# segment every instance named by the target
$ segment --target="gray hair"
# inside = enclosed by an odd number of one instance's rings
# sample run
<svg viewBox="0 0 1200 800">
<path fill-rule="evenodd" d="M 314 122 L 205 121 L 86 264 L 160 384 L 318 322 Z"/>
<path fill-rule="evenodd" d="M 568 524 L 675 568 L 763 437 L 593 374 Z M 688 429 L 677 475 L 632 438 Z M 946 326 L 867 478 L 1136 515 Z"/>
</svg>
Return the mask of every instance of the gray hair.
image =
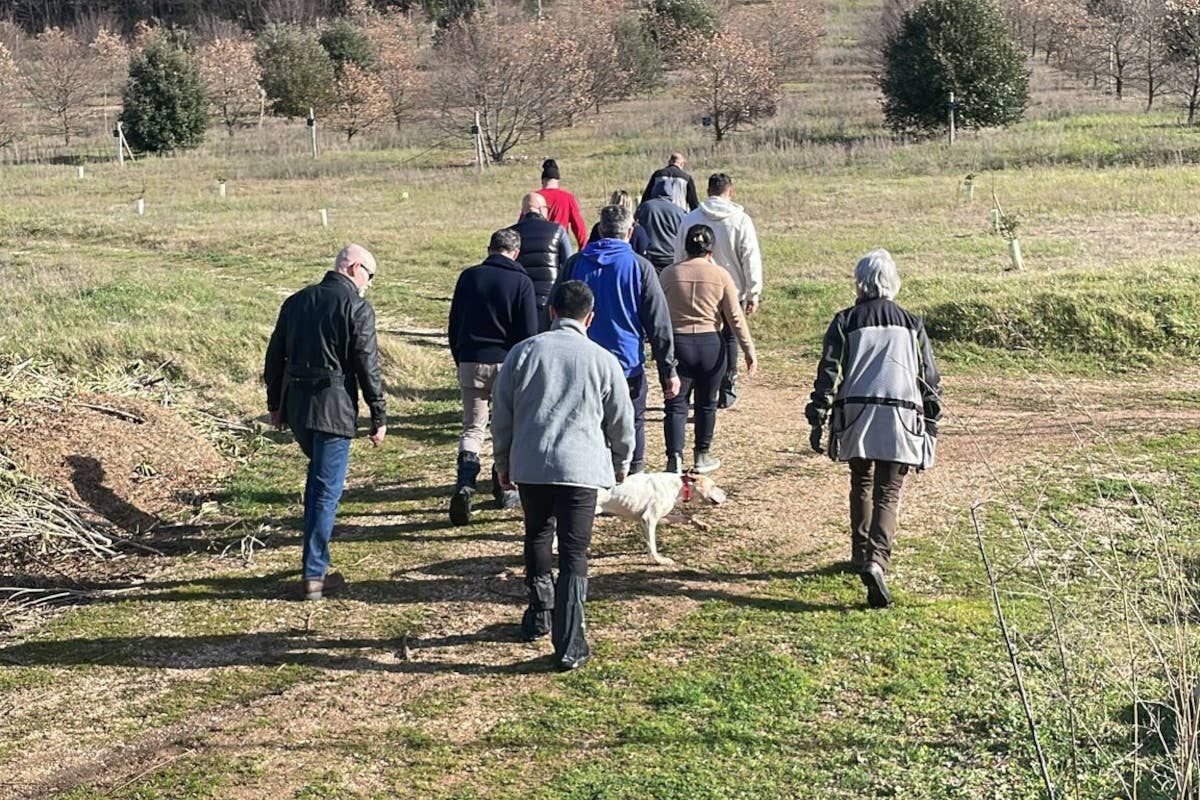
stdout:
<svg viewBox="0 0 1200 800">
<path fill-rule="evenodd" d="M 883 299 L 894 300 L 900 290 L 901 284 L 896 265 L 890 253 L 884 249 L 875 249 L 861 258 L 855 269 L 855 281 L 859 299 Z"/>
<path fill-rule="evenodd" d="M 601 238 L 608 238 L 625 239 L 633 224 L 633 215 L 630 209 L 617 205 L 607 205 L 601 210 L 599 224 L 599 234 Z"/>
<path fill-rule="evenodd" d="M 496 231 L 491 236 L 488 248 L 489 253 L 512 252 L 519 251 L 521 243 L 521 239 L 518 232 L 509 228 Z"/>
</svg>

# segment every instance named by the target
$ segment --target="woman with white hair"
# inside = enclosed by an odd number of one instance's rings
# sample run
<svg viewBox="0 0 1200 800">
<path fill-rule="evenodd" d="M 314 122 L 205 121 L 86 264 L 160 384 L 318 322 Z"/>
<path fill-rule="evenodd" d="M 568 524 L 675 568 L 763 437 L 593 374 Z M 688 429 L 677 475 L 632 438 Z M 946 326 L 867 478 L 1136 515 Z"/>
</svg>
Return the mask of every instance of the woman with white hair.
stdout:
<svg viewBox="0 0 1200 800">
<path fill-rule="evenodd" d="M 850 508 L 851 564 L 861 574 L 870 607 L 881 608 L 892 604 L 885 577 L 889 565 L 898 519 L 901 491 L 908 470 L 932 467 L 940 409 L 940 378 L 922 320 L 894 303 L 901 285 L 895 262 L 886 250 L 877 249 L 862 257 L 855 270 L 857 303 L 836 315 L 827 331 L 806 418 L 812 428 L 810 442 L 814 451 L 822 452 L 822 433 L 827 420 L 830 428 L 829 455 L 832 460 L 848 462 L 851 474 Z"/>
</svg>

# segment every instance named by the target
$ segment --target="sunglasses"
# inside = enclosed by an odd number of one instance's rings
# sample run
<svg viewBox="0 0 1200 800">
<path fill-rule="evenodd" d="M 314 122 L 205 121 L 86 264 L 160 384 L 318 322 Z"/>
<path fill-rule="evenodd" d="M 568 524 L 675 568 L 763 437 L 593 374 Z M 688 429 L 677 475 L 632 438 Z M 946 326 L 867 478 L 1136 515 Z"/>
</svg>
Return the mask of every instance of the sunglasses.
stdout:
<svg viewBox="0 0 1200 800">
<path fill-rule="evenodd" d="M 354 265 L 367 274 L 368 278 L 368 283 L 372 282 L 374 277 L 374 272 L 370 271 L 361 263 L 358 263 Z"/>
</svg>

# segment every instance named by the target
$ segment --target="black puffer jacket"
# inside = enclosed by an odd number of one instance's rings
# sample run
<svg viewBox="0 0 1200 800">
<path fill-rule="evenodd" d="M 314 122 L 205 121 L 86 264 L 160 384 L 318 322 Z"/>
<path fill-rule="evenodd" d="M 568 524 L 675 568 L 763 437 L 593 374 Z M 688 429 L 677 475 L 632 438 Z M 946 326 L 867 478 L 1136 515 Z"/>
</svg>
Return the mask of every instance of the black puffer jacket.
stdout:
<svg viewBox="0 0 1200 800">
<path fill-rule="evenodd" d="M 330 270 L 320 283 L 307 287 L 288 298 L 283 304 L 266 353 L 264 374 L 269 411 L 283 410 L 284 419 L 293 429 L 300 427 L 337 436 L 354 437 L 357 428 L 359 390 L 370 410 L 372 433 L 386 424 L 386 404 L 378 361 L 375 315 L 372 306 L 359 295 L 354 282 L 345 275 Z"/>
<path fill-rule="evenodd" d="M 560 268 L 573 253 L 567 232 L 560 224 L 550 221 L 535 213 L 527 213 L 512 229 L 521 236 L 520 252 L 517 260 L 533 281 L 538 308 L 545 309 L 549 300 L 550 293 L 557 279 Z"/>
</svg>

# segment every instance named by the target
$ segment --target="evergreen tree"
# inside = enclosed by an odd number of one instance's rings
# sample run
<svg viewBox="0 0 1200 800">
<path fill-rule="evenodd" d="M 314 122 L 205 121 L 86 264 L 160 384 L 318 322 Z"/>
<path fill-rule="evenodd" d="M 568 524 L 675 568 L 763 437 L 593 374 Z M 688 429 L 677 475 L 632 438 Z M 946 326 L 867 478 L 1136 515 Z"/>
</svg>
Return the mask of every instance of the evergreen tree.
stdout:
<svg viewBox="0 0 1200 800">
<path fill-rule="evenodd" d="M 148 152 L 165 152 L 195 148 L 202 142 L 209 123 L 210 109 L 200 75 L 187 54 L 182 49 L 157 36 L 151 43 L 131 60 L 128 83 L 123 96 L 123 109 L 120 118 L 131 147 Z"/>
</svg>

